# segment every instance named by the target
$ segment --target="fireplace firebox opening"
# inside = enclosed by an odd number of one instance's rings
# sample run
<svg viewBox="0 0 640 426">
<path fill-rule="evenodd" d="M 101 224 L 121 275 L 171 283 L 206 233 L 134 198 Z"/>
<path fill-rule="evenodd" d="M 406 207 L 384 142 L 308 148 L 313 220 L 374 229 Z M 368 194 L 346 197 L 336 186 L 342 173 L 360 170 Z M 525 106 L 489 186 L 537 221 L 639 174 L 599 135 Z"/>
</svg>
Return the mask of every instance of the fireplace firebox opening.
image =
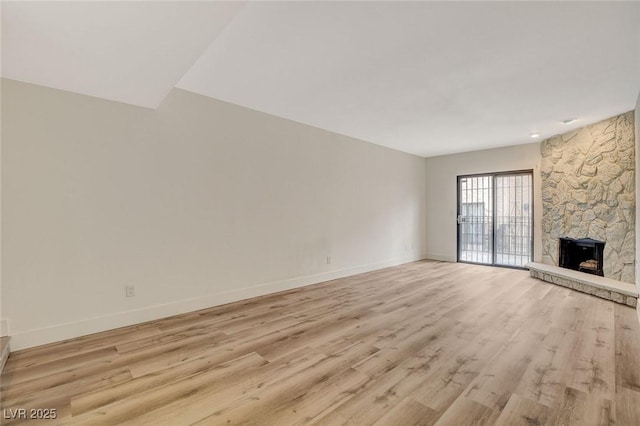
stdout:
<svg viewBox="0 0 640 426">
<path fill-rule="evenodd" d="M 589 238 L 576 239 L 570 238 L 560 238 L 559 249 L 559 264 L 558 266 L 595 275 L 604 276 L 603 269 L 603 255 L 605 242 L 596 240 Z"/>
</svg>

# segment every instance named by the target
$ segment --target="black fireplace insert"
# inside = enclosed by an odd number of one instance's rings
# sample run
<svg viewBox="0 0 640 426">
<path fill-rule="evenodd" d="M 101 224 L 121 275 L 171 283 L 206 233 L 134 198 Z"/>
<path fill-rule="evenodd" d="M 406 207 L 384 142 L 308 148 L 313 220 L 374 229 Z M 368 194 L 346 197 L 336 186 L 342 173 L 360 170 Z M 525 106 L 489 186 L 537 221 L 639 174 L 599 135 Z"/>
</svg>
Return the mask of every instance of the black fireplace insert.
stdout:
<svg viewBox="0 0 640 426">
<path fill-rule="evenodd" d="M 559 238 L 559 266 L 566 268 L 601 276 L 604 276 L 603 269 L 603 255 L 605 242 L 596 240 L 589 238 L 576 239 L 570 238 Z"/>
</svg>

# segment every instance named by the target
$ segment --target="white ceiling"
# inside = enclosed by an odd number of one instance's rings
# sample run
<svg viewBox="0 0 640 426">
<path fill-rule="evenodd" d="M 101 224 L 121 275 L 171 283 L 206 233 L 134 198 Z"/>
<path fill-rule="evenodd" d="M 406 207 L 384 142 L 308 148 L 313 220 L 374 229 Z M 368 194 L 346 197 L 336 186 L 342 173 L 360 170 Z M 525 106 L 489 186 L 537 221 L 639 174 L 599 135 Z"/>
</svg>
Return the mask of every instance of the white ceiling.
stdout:
<svg viewBox="0 0 640 426">
<path fill-rule="evenodd" d="M 244 6 L 241 2 L 229 3 L 207 2 L 154 2 L 114 1 L 108 2 L 2 1 L 2 76 L 8 78 L 155 109 L 169 92 L 238 11 Z"/>
<path fill-rule="evenodd" d="M 640 87 L 640 2 L 252 2 L 248 4 L 212 2 L 160 2 L 46 3 L 3 3 L 2 76 L 148 107 L 156 107 L 173 86 L 400 150 L 426 156 L 532 142 L 529 133 L 538 132 L 545 138 L 634 108 Z M 579 120 L 568 126 L 559 122 L 572 116 Z"/>
</svg>

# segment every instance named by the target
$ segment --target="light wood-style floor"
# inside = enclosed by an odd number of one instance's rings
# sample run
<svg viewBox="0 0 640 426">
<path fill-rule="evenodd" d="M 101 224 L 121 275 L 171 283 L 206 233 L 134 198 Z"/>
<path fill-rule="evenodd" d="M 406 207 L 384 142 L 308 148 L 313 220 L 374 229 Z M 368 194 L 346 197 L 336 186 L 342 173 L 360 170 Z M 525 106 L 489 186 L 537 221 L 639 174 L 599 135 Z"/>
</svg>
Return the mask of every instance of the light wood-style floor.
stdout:
<svg viewBox="0 0 640 426">
<path fill-rule="evenodd" d="M 260 424 L 271 425 L 316 424 L 453 425 L 640 424 L 640 326 L 634 309 L 530 278 L 526 271 L 436 262 L 418 262 L 269 296 L 258 298 L 11 354 L 2 377 L 2 408 L 56 408 L 58 417 L 53 424 L 207 425 L 212 424 Z"/>
</svg>

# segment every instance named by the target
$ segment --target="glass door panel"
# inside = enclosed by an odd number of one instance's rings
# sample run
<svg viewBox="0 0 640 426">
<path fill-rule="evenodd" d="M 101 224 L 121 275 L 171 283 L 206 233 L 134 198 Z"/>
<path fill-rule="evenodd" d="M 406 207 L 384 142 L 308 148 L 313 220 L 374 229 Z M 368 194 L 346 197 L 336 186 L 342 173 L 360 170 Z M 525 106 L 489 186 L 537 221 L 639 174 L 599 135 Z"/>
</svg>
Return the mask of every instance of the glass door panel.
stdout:
<svg viewBox="0 0 640 426">
<path fill-rule="evenodd" d="M 459 226 L 459 260 L 467 262 L 487 264 L 492 264 L 493 241 L 492 237 L 493 219 L 493 204 L 492 200 L 493 188 L 493 182 L 490 176 L 473 176 L 459 179 L 459 214 L 458 218 Z"/>
<path fill-rule="evenodd" d="M 515 174 L 511 175 L 499 175 L 495 177 L 496 194 L 496 205 L 495 252 L 495 264 L 500 265 L 523 267 L 532 259 L 532 175 L 528 174 Z"/>
</svg>

